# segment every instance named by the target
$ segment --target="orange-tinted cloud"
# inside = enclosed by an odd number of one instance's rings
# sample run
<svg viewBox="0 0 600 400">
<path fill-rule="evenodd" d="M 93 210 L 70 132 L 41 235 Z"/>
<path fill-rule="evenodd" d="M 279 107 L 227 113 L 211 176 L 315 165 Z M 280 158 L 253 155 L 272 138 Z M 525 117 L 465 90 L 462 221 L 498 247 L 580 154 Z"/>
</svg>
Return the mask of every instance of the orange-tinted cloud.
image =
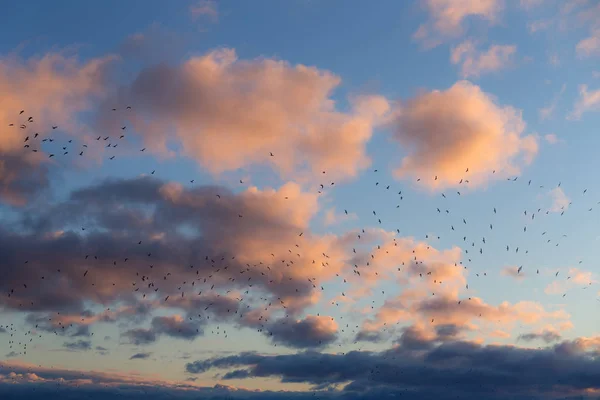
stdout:
<svg viewBox="0 0 600 400">
<path fill-rule="evenodd" d="M 175 138 L 181 145 L 181 153 L 195 159 L 210 172 L 217 174 L 256 164 L 272 165 L 283 177 L 320 174 L 326 170 L 330 179 L 352 177 L 371 163 L 364 147 L 373 134 L 373 128 L 387 113 L 390 107 L 386 99 L 379 96 L 356 96 L 350 98 L 351 111 L 346 113 L 337 110 L 331 95 L 342 79 L 329 72 L 302 65 L 293 66 L 283 61 L 268 59 L 240 60 L 233 49 L 221 49 L 190 59 L 178 66 L 154 66 L 142 71 L 128 89 L 123 91 L 116 102 L 136 104 L 133 124 L 143 136 L 147 147 L 163 154 L 170 154 L 166 142 Z M 106 118 L 103 124 L 111 124 Z"/>
<path fill-rule="evenodd" d="M 0 59 L 0 138 L 0 200 L 15 205 L 23 205 L 35 191 L 48 185 L 46 159 L 40 154 L 31 150 L 39 150 L 42 138 L 48 134 L 52 125 L 59 126 L 62 131 L 73 132 L 84 130 L 83 126 L 79 125 L 74 117 L 79 112 L 89 108 L 93 99 L 105 93 L 104 86 L 108 64 L 115 58 L 110 56 L 90 60 L 84 63 L 65 53 L 50 53 L 40 57 L 24 60 L 16 56 L 8 56 Z M 34 133 L 39 133 L 38 137 L 34 139 Z"/>
<path fill-rule="evenodd" d="M 577 268 L 569 268 L 567 276 L 562 276 L 551 283 L 545 288 L 544 293 L 551 295 L 564 295 L 567 291 L 577 287 L 587 287 L 597 282 L 592 271 L 584 271 Z"/>
<path fill-rule="evenodd" d="M 430 20 L 419 26 L 418 30 L 414 33 L 413 38 L 422 42 L 427 49 L 438 45 L 449 38 L 456 38 L 463 34 L 465 20 L 470 17 L 479 17 L 491 23 L 495 23 L 499 17 L 504 5 L 502 0 L 425 0 L 425 6 L 430 16 Z"/>
<path fill-rule="evenodd" d="M 523 135 L 525 124 L 521 117 L 521 112 L 509 106 L 499 106 L 492 97 L 484 92 L 477 86 L 467 81 L 460 81 L 445 91 L 434 91 L 422 94 L 404 103 L 396 121 L 395 139 L 400 143 L 407 153 L 395 174 L 398 178 L 419 177 L 421 185 L 434 189 L 459 186 L 462 180 L 471 187 L 481 185 L 491 179 L 520 174 L 522 166 L 529 164 L 537 153 L 538 145 L 536 137 L 532 135 Z"/>
</svg>

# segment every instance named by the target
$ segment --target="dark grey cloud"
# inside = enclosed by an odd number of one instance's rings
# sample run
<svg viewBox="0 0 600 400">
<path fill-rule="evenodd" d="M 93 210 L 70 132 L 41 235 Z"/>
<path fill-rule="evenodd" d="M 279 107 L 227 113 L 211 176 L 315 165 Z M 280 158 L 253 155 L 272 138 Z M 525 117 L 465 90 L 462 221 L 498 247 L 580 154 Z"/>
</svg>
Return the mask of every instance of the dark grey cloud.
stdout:
<svg viewBox="0 0 600 400">
<path fill-rule="evenodd" d="M 269 335 L 274 343 L 278 343 L 293 348 L 314 348 L 323 347 L 337 340 L 338 336 L 337 330 L 326 324 L 324 320 L 329 317 L 316 317 L 310 316 L 302 320 L 296 321 L 285 318 L 280 319 L 268 325 Z"/>
<path fill-rule="evenodd" d="M 146 329 L 142 328 L 137 328 L 129 330 L 123 333 L 123 336 L 129 339 L 130 343 L 136 345 L 147 345 L 156 342 L 161 335 L 165 335 L 170 337 L 188 340 L 192 340 L 204 334 L 203 327 L 204 323 L 200 321 L 187 321 L 180 316 L 162 316 L 153 318 L 150 328 Z"/>
<path fill-rule="evenodd" d="M 284 382 L 306 383 L 323 387 L 351 382 L 343 391 L 348 392 L 369 392 L 380 391 L 385 398 L 400 393 L 411 394 L 418 398 L 424 398 L 425 394 L 438 392 L 445 394 L 440 398 L 520 398 L 547 399 L 564 398 L 570 396 L 586 396 L 590 389 L 600 390 L 600 350 L 585 340 L 565 341 L 555 346 L 542 349 L 529 349 L 510 346 L 484 346 L 472 342 L 450 341 L 436 345 L 423 339 L 415 329 L 406 329 L 399 341 L 399 346 L 383 352 L 354 351 L 347 353 L 329 354 L 312 351 L 286 355 L 263 355 L 248 353 L 188 363 L 186 369 L 188 373 L 204 373 L 213 368 L 229 369 L 222 379 L 258 378 L 277 378 Z"/>
<path fill-rule="evenodd" d="M 576 356 L 566 357 L 549 348 L 542 350 L 530 350 L 504 346 L 480 346 L 475 344 L 455 342 L 445 344 L 420 354 L 397 348 L 382 352 L 355 352 L 335 354 L 325 354 L 312 351 L 286 355 L 264 355 L 245 353 L 227 357 L 216 358 L 195 364 L 207 372 L 211 367 L 236 368 L 225 373 L 224 379 L 238 379 L 259 377 L 273 377 L 285 382 L 306 382 L 314 385 L 310 390 L 294 392 L 254 392 L 218 384 L 213 387 L 190 386 L 184 382 L 177 384 L 167 384 L 130 376 L 35 367 L 0 362 L 0 399 L 102 399 L 109 398 L 134 399 L 195 399 L 199 398 L 217 400 L 233 399 L 280 400 L 286 399 L 369 400 L 406 398 L 413 400 L 437 399 L 490 400 L 512 399 L 517 400 L 591 400 L 599 398 L 587 389 L 598 389 L 599 360 L 588 356 Z"/>
<path fill-rule="evenodd" d="M 22 206 L 32 201 L 49 186 L 49 173 L 46 164 L 35 162 L 32 158 L 17 152 L 15 153 L 0 153 L 0 205 L 4 203 L 14 206 Z"/>
<path fill-rule="evenodd" d="M 189 294 L 227 288 L 262 290 L 271 295 L 276 302 L 285 302 L 289 313 L 299 312 L 316 289 L 303 275 L 313 266 L 330 261 L 320 253 L 292 258 L 288 251 L 298 240 L 298 232 L 304 229 L 291 223 L 287 210 L 276 211 L 272 203 L 280 200 L 270 198 L 259 201 L 252 197 L 233 194 L 228 189 L 210 186 L 176 189 L 157 179 L 144 177 L 125 180 L 110 180 L 73 192 L 67 201 L 43 209 L 30 208 L 22 212 L 20 220 L 8 228 L 0 227 L 0 271 L 4 277 L 0 282 L 0 290 L 10 295 L 0 298 L 2 305 L 13 309 L 35 311 L 83 312 L 85 301 L 105 305 L 116 301 L 133 302 L 136 296 L 161 294 L 162 299 L 169 295 L 172 301 L 183 293 Z M 245 254 L 254 261 L 242 263 L 237 261 L 241 244 L 250 240 L 259 240 L 264 243 L 275 243 L 279 247 L 267 250 L 275 255 L 275 259 Z M 285 274 L 265 274 L 266 267 L 275 262 L 287 265 Z M 163 239 L 155 239 L 158 234 L 164 235 Z"/>
<path fill-rule="evenodd" d="M 546 330 L 542 332 L 536 333 L 530 333 L 522 334 L 518 336 L 517 340 L 522 340 L 528 342 L 536 340 L 540 340 L 546 343 L 551 343 L 559 341 L 561 339 L 561 335 L 556 332 Z"/>
<path fill-rule="evenodd" d="M 91 343 L 91 341 L 82 340 L 78 340 L 76 341 L 63 343 L 63 347 L 69 350 L 76 351 L 86 351 L 91 349 L 92 348 Z"/>
<path fill-rule="evenodd" d="M 367 342 L 378 343 L 384 341 L 388 338 L 389 334 L 387 332 L 371 331 L 362 330 L 358 332 L 355 338 L 355 341 L 363 341 Z"/>
<path fill-rule="evenodd" d="M 129 360 L 142 359 L 146 359 L 150 357 L 152 353 L 137 353 L 133 355 L 129 358 Z"/>
</svg>

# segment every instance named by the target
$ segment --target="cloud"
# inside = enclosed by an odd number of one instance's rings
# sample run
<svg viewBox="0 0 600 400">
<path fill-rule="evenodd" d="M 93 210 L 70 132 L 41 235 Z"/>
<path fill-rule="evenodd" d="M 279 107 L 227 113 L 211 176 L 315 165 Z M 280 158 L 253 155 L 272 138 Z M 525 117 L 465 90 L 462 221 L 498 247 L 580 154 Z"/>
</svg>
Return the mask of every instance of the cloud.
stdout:
<svg viewBox="0 0 600 400">
<path fill-rule="evenodd" d="M 133 355 L 129 358 L 129 360 L 142 359 L 147 359 L 150 357 L 152 353 L 137 353 Z"/>
<path fill-rule="evenodd" d="M 556 324 L 569 322 L 570 315 L 563 311 L 548 311 L 539 303 L 524 301 L 515 303 L 503 302 L 497 305 L 489 304 L 470 293 L 469 285 L 476 285 L 478 279 L 485 279 L 483 272 L 467 280 L 468 270 L 463 267 L 461 261 L 461 249 L 439 250 L 426 243 L 394 238 L 391 242 L 378 245 L 366 259 L 371 264 L 365 268 L 360 255 L 353 262 L 358 263 L 361 276 L 354 279 L 347 277 L 350 286 L 345 293 L 350 294 L 354 284 L 361 289 L 369 289 L 372 278 L 376 278 L 376 282 L 386 281 L 402 287 L 402 291 L 385 299 L 383 305 L 375 309 L 375 314 L 364 319 L 355 341 L 384 342 L 393 338 L 408 324 L 413 331 L 406 333 L 414 336 L 415 332 L 429 340 L 465 339 L 472 331 L 482 334 L 502 331 L 508 334 L 518 323 L 535 327 L 543 323 Z"/>
<path fill-rule="evenodd" d="M 558 143 L 562 141 L 560 140 L 556 134 L 547 134 L 545 135 L 544 136 L 544 140 L 548 143 L 553 145 Z"/>
<path fill-rule="evenodd" d="M 180 146 L 180 154 L 196 159 L 209 173 L 218 174 L 253 165 L 270 165 L 284 178 L 322 175 L 325 170 L 330 180 L 353 177 L 371 164 L 364 148 L 372 135 L 374 127 L 383 121 L 390 108 L 387 100 L 380 96 L 363 95 L 350 97 L 351 112 L 339 112 L 331 97 L 333 91 L 341 84 L 341 79 L 332 73 L 303 65 L 292 66 L 287 62 L 271 59 L 240 60 L 233 49 L 220 49 L 192 58 L 177 66 L 159 65 L 143 69 L 131 84 L 119 92 L 118 98 L 110 99 L 111 104 L 136 104 L 131 121 L 142 136 L 146 147 L 163 155 L 174 155 L 167 143 L 175 140 Z M 114 118 L 109 114 L 99 116 L 98 126 L 102 129 L 116 128 Z"/>
<path fill-rule="evenodd" d="M 567 210 L 570 204 L 570 200 L 564 192 L 561 187 L 556 187 L 549 192 L 549 195 L 552 199 L 552 204 L 547 211 L 558 213 L 556 212 L 563 212 Z"/>
<path fill-rule="evenodd" d="M 201 0 L 190 6 L 189 10 L 191 17 L 195 20 L 203 16 L 207 16 L 214 21 L 218 20 L 219 15 L 218 11 L 218 7 L 216 1 L 210 0 Z"/>
<path fill-rule="evenodd" d="M 82 340 L 78 340 L 74 342 L 65 342 L 63 345 L 66 349 L 74 351 L 86 351 L 91 349 L 92 348 L 91 343 L 90 341 Z"/>
<path fill-rule="evenodd" d="M 574 108 L 567 118 L 573 120 L 577 120 L 581 119 L 582 115 L 587 112 L 600 111 L 600 89 L 591 91 L 589 91 L 587 85 L 579 85 L 579 98 L 575 104 Z"/>
<path fill-rule="evenodd" d="M 483 345 L 471 342 L 453 341 L 436 344 L 424 337 L 417 336 L 417 340 L 404 340 L 396 347 L 380 352 L 356 351 L 334 354 L 310 352 L 281 355 L 261 355 L 254 353 L 245 353 L 186 364 L 186 370 L 190 373 L 206 372 L 212 368 L 233 369 L 230 379 L 278 378 L 282 382 L 301 382 L 319 386 L 350 383 L 341 392 L 349 396 L 361 394 L 361 399 L 393 397 L 409 391 L 414 399 L 436 398 L 447 399 L 458 397 L 468 399 L 483 398 L 498 399 L 510 397 L 516 399 L 540 399 L 547 398 L 560 399 L 586 395 L 589 389 L 599 389 L 600 365 L 597 358 L 598 338 L 586 338 L 558 343 L 554 346 L 541 349 L 532 349 L 503 345 Z M 543 365 L 553 365 L 550 370 Z M 560 380 L 560 385 L 551 384 Z M 378 389 L 380 396 L 374 394 Z"/>
<path fill-rule="evenodd" d="M 179 315 L 173 315 L 175 316 L 163 317 L 155 317 L 152 321 L 152 329 L 158 334 L 164 334 L 169 336 L 188 340 L 192 340 L 201 335 L 200 324 L 196 322 L 189 322 Z"/>
<path fill-rule="evenodd" d="M 344 266 L 344 244 L 334 236 L 312 236 L 308 231 L 308 222 L 318 209 L 315 194 L 303 193 L 297 184 L 287 184 L 277 190 L 250 188 L 238 195 L 217 187 L 200 187 L 192 189 L 147 178 L 139 179 L 110 181 L 74 192 L 67 202 L 58 205 L 50 212 L 30 216 L 21 232 L 37 232 L 22 235 L 5 231 L 0 232 L 0 253 L 6 267 L 6 277 L 0 284 L 3 290 L 9 291 L 19 286 L 10 297 L 0 300 L 7 306 L 35 311 L 54 310 L 80 312 L 83 300 L 106 304 L 119 299 L 127 299 L 136 293 L 129 280 L 139 281 L 138 291 L 151 295 L 159 285 L 163 295 L 181 295 L 175 282 L 188 280 L 187 291 L 192 293 L 207 287 L 247 287 L 248 282 L 280 298 L 292 313 L 315 301 L 318 293 L 308 278 L 330 278 Z M 70 229 L 59 235 L 50 236 L 45 233 L 58 231 L 66 225 L 77 226 L 86 225 L 86 235 L 80 235 L 80 228 Z M 150 260 L 155 267 L 145 274 L 155 286 L 149 287 L 132 271 L 147 271 Z M 208 280 L 198 288 L 191 288 L 192 276 Z M 149 205 L 154 209 L 152 219 L 143 216 Z M 161 239 L 151 239 L 158 232 L 164 233 Z M 61 264 L 61 273 L 57 274 L 54 265 Z M 170 280 L 163 279 L 168 272 L 174 274 Z M 223 272 L 209 278 L 217 268 Z M 23 258 L 22 248 L 27 248 L 27 258 Z M 184 227 L 193 231 L 182 234 Z M 326 262 L 330 266 L 326 269 L 321 265 Z M 27 291 L 21 286 L 28 283 Z M 147 253 L 156 254 L 150 259 Z"/>
<path fill-rule="evenodd" d="M 471 342 L 451 340 L 455 328 L 443 327 L 438 332 L 446 332 L 448 340 L 440 343 L 437 338 L 428 337 L 418 330 L 407 329 L 395 347 L 378 352 L 368 351 L 355 351 L 333 354 L 312 351 L 288 354 L 266 355 L 251 352 L 200 360 L 186 364 L 186 371 L 191 374 L 200 374 L 216 369 L 224 369 L 223 380 L 272 378 L 285 383 L 303 383 L 313 386 L 303 391 L 290 392 L 250 391 L 225 385 L 216 385 L 210 388 L 192 384 L 155 380 L 136 375 L 89 371 L 74 371 L 57 368 L 46 368 L 28 364 L 0 362 L 0 396 L 8 398 L 28 394 L 27 398 L 44 399 L 50 394 L 64 398 L 108 398 L 139 399 L 151 396 L 156 399 L 177 398 L 188 399 L 201 397 L 216 400 L 221 398 L 244 399 L 267 399 L 274 400 L 315 398 L 315 389 L 320 399 L 359 400 L 405 397 L 409 392 L 412 399 L 421 400 L 434 398 L 444 400 L 460 397 L 464 399 L 550 399 L 593 398 L 593 391 L 600 389 L 600 364 L 597 357 L 600 350 L 600 339 L 596 337 L 585 337 L 567 340 L 539 349 L 526 348 L 504 345 L 483 345 Z M 337 385 L 337 390 L 317 390 Z"/>
<path fill-rule="evenodd" d="M 581 58 L 589 57 L 593 55 L 600 54 L 600 28 L 595 28 L 587 38 L 583 39 L 577 43 L 576 48 L 577 55 Z"/>
<path fill-rule="evenodd" d="M 580 286 L 587 287 L 597 282 L 593 275 L 595 275 L 590 271 L 584 271 L 577 268 L 569 268 L 568 275 L 559 279 L 555 280 L 544 289 L 544 293 L 551 295 L 562 295 L 572 288 Z"/>
<path fill-rule="evenodd" d="M 157 336 L 155 332 L 149 329 L 138 328 L 132 329 L 125 332 L 122 335 L 130 340 L 130 343 L 137 346 L 142 345 L 147 345 L 153 343 L 157 340 Z"/>
<path fill-rule="evenodd" d="M 440 189 L 459 186 L 462 180 L 468 180 L 470 187 L 479 186 L 491 179 L 519 174 L 522 166 L 529 164 L 537 153 L 538 147 L 537 139 L 532 135 L 522 136 L 525 124 L 521 117 L 521 112 L 509 106 L 498 106 L 492 97 L 470 82 L 460 81 L 445 91 L 434 91 L 422 94 L 403 104 L 396 122 L 394 137 L 408 154 L 403 159 L 400 167 L 393 172 L 397 178 L 405 178 L 409 176 L 422 178 L 420 184 L 431 189 Z"/>
<path fill-rule="evenodd" d="M 323 347 L 331 343 L 337 339 L 337 335 L 338 327 L 333 318 L 324 316 L 313 316 L 309 315 L 305 319 L 297 321 L 287 321 L 282 319 L 269 326 L 270 334 L 274 343 L 280 343 L 292 348 L 310 348 Z"/>
<path fill-rule="evenodd" d="M 508 67 L 513 63 L 517 48 L 515 45 L 493 45 L 489 47 L 487 51 L 479 51 L 476 47 L 476 43 L 472 40 L 467 40 L 452 49 L 451 56 L 451 62 L 456 65 L 461 64 L 461 74 L 463 78 L 473 77 L 477 78 L 484 74 L 496 72 Z"/>
<path fill-rule="evenodd" d="M 115 57 L 94 58 L 84 63 L 63 51 L 62 53 L 49 53 L 41 57 L 22 59 L 14 55 L 0 58 L 0 101 L 2 105 L 0 112 L 0 134 L 2 138 L 0 145 L 0 201 L 15 206 L 22 206 L 48 187 L 49 183 L 48 172 L 50 162 L 39 152 L 32 152 L 40 149 L 42 139 L 46 137 L 51 125 L 58 125 L 62 131 L 71 132 L 84 129 L 77 124 L 75 116 L 80 112 L 88 110 L 96 99 L 100 98 L 106 92 L 105 87 L 108 69 Z M 38 137 L 34 139 L 34 133 L 39 133 Z"/>
<path fill-rule="evenodd" d="M 535 332 L 524 334 L 519 335 L 517 340 L 521 340 L 529 342 L 529 341 L 540 340 L 548 344 L 559 341 L 561 338 L 560 334 L 554 330 L 550 329 L 546 329 L 540 332 Z"/>
<path fill-rule="evenodd" d="M 522 279 L 526 276 L 526 272 L 519 271 L 519 268 L 516 266 L 510 266 L 508 267 L 504 267 L 501 272 L 503 276 L 508 276 L 512 277 L 516 279 Z"/>
<path fill-rule="evenodd" d="M 503 9 L 503 0 L 465 0 L 461 1 L 447 0 L 426 0 L 425 5 L 429 14 L 429 21 L 420 25 L 417 31 L 413 34 L 413 38 L 421 42 L 425 48 L 433 48 L 449 38 L 456 38 L 460 36 L 464 33 L 464 23 L 468 18 L 477 17 L 483 19 L 492 24 L 496 23 Z"/>
<path fill-rule="evenodd" d="M 327 346 L 337 339 L 337 324 L 328 317 L 303 316 L 304 310 L 320 300 L 324 282 L 352 272 L 352 264 L 361 264 L 362 250 L 355 254 L 350 251 L 357 243 L 357 232 L 352 231 L 342 235 L 317 235 L 310 232 L 309 222 L 318 212 L 317 194 L 304 192 L 297 184 L 289 183 L 276 190 L 251 188 L 236 194 L 222 187 L 200 186 L 190 188 L 148 177 L 104 181 L 75 191 L 66 200 L 54 203 L 43 209 L 32 208 L 0 230 L 0 255 L 3 259 L 1 289 L 9 295 L 0 298 L 3 307 L 28 313 L 26 322 L 42 331 L 70 337 L 89 336 L 91 325 L 119 323 L 122 339 L 134 345 L 150 345 L 164 336 L 191 340 L 203 334 L 208 320 L 232 322 L 236 328 L 255 328 L 275 343 L 294 348 Z M 168 314 L 152 318 L 149 325 L 141 326 L 155 311 L 168 309 Z M 367 232 L 363 240 L 375 240 L 388 234 Z M 373 281 L 376 273 L 364 270 L 364 278 Z M 105 311 L 90 311 L 101 306 Z M 407 259 L 412 255 L 405 249 Z"/>
</svg>

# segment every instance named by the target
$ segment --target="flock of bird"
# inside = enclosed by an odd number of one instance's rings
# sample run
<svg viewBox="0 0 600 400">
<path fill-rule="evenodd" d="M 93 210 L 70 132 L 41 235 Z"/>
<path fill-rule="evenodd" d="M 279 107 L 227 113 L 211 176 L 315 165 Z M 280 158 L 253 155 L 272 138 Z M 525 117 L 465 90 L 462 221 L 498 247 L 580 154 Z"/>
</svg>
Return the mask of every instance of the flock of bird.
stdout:
<svg viewBox="0 0 600 400">
<path fill-rule="evenodd" d="M 208 325 L 213 307 L 217 307 L 220 298 L 228 296 L 232 291 L 219 292 L 220 286 L 215 277 L 233 267 L 235 257 L 227 258 L 222 256 L 206 255 L 203 260 L 209 267 L 205 276 L 200 275 L 200 270 L 192 265 L 185 269 L 189 277 L 176 284 L 177 295 L 170 291 L 161 296 L 160 285 L 171 279 L 173 275 L 158 268 L 158 274 L 154 269 L 152 249 L 144 247 L 149 269 L 135 271 L 135 280 L 132 284 L 132 291 L 139 296 L 141 301 L 151 299 L 163 304 L 190 296 L 208 296 L 197 319 Z M 235 299 L 239 306 L 231 305 L 223 314 L 240 319 L 255 309 L 266 313 L 256 313 L 256 324 L 252 326 L 259 332 L 268 333 L 271 321 L 270 313 L 272 309 L 287 313 L 284 318 L 290 318 L 284 299 L 258 294 L 254 299 L 265 303 L 255 308 L 245 302 L 257 287 L 261 290 L 261 285 L 254 286 L 257 280 L 267 285 L 278 283 L 266 277 L 272 269 L 292 267 L 302 261 L 327 267 L 331 261 L 330 255 L 322 253 L 320 258 L 303 260 L 302 248 L 303 232 L 298 232 L 298 243 L 291 244 L 287 257 L 271 253 L 272 259 L 258 260 L 252 264 L 247 264 L 236 271 L 238 278 L 229 277 L 227 281 L 231 286 L 243 290 Z M 23 130 L 23 151 L 42 152 L 49 158 L 73 155 L 84 156 L 92 143 L 79 143 L 73 139 L 65 139 L 64 144 L 56 133 L 60 126 L 53 125 L 44 133 L 37 132 L 35 118 L 26 114 L 25 110 L 21 110 L 18 117 L 23 122 L 11 123 L 8 128 Z M 453 240 L 463 244 L 464 260 L 455 264 L 457 268 L 469 269 L 475 256 L 484 254 L 490 246 L 500 246 L 484 235 L 476 238 L 461 232 L 461 228 L 473 223 L 464 216 L 455 216 L 453 210 L 445 204 L 451 197 L 460 197 L 462 192 L 449 190 L 440 194 L 439 204 L 434 211 L 441 218 L 452 216 L 454 222 L 446 222 L 446 231 L 426 235 L 424 239 L 429 240 L 441 239 L 443 235 L 451 235 Z M 18 331 L 17 325 L 10 323 L 3 325 L 9 336 L 9 348 L 19 354 L 25 355 L 32 342 L 43 337 L 41 322 L 23 332 Z M 108 260 L 103 254 L 81 254 L 81 261 L 86 265 L 92 265 L 91 261 L 111 264 L 127 270 L 128 261 L 139 255 L 136 249 L 135 255 L 123 254 L 118 258 Z M 122 125 L 118 133 L 94 137 L 97 145 L 109 149 L 116 149 L 126 138 L 127 125 Z M 391 186 L 379 181 L 377 168 L 371 174 L 375 177 L 371 184 L 383 191 L 380 196 L 393 195 L 399 209 L 405 198 L 403 191 L 392 190 Z M 366 259 L 365 265 L 354 265 L 352 275 L 360 279 L 361 273 L 373 263 L 382 247 L 378 244 Z M 439 283 L 434 271 L 427 271 L 426 261 L 420 260 L 415 256 L 412 263 L 424 266 L 420 278 Z M 550 232 L 545 231 L 540 234 L 540 244 L 559 246 L 561 238 L 567 235 L 557 235 L 550 238 Z M 523 217 L 532 223 L 549 212 L 540 208 L 533 210 L 523 210 Z M 328 171 L 322 171 L 322 181 L 315 184 L 315 189 L 320 195 L 336 183 L 326 179 Z M 501 243 L 502 250 L 521 255 L 529 254 L 529 250 L 518 245 Z M 58 335 L 76 325 L 60 323 L 44 329 Z M 356 335 L 360 329 L 360 325 L 348 322 L 340 328 L 341 332 Z M 9 298 L 20 291 L 36 290 L 23 282 L 20 287 L 14 287 L 5 295 Z M 373 209 L 371 219 L 375 226 L 384 224 L 383 213 Z M 325 291 L 323 284 L 315 276 L 307 278 L 313 289 Z M 519 265 L 515 274 L 522 275 L 527 271 L 530 275 L 541 274 L 539 269 L 527 270 L 527 266 Z M 218 324 L 211 332 L 227 339 L 229 332 Z M 514 177 L 507 180 L 515 184 L 525 181 L 525 185 L 532 186 L 533 181 Z M 458 185 L 469 185 L 469 168 L 465 168 L 464 176 Z M 357 231 L 357 240 L 361 240 L 368 232 L 368 227 Z M 473 275 L 477 278 L 487 277 L 489 271 L 477 271 Z M 127 106 L 122 109 L 112 108 L 112 112 L 122 111 L 133 112 L 133 107 Z M 496 207 L 490 207 L 489 212 L 493 217 L 502 211 Z M 337 274 L 342 286 L 350 283 L 349 279 Z M 283 275 L 280 282 L 287 279 L 290 284 L 298 277 Z M 485 224 L 488 232 L 494 232 L 494 222 Z M 559 213 L 562 217 L 572 203 L 563 206 Z M 86 267 L 83 277 L 90 278 L 92 271 Z M 143 240 L 136 240 L 131 246 L 144 246 Z M 337 296 L 346 297 L 347 290 L 343 289 Z M 56 273 L 61 274 L 61 265 L 55 265 Z M 23 254 L 23 264 L 28 264 L 27 254 Z M 525 235 L 528 231 L 528 224 L 521 228 Z M 110 160 L 115 160 L 116 154 L 106 156 Z M 85 322 L 87 315 L 81 315 L 81 323 Z M 344 215 L 356 212 L 344 209 Z M 438 180 L 438 175 L 424 179 Z M 20 334 L 24 336 L 20 341 L 16 337 Z M 155 176 L 156 169 L 148 173 Z M 270 152 L 268 157 L 278 157 Z M 244 214 L 238 213 L 238 218 L 243 218 Z M 565 276 L 564 280 L 570 280 L 571 276 Z M 217 199 L 221 199 L 221 194 L 216 194 Z M 583 290 L 593 285 L 592 281 Z M 544 185 L 537 185 L 540 189 L 544 189 Z M 586 188 L 581 195 L 588 194 Z M 333 301 L 334 305 L 339 306 L 339 302 Z M 111 282 L 114 287 L 119 282 Z M 469 290 L 469 282 L 464 289 Z M 299 284 L 296 292 L 302 289 Z M 203 328 L 198 325 L 197 332 Z M 399 235 L 401 229 L 395 229 Z M 555 278 L 560 274 L 556 270 Z M 141 153 L 147 148 L 140 148 Z M 244 184 L 243 178 L 238 183 Z M 577 260 L 581 265 L 584 260 Z M 561 187 L 560 181 L 556 187 Z M 375 307 L 373 300 L 371 308 Z M 212 319 L 222 321 L 227 319 Z M 87 228 L 81 227 L 82 232 Z"/>
</svg>

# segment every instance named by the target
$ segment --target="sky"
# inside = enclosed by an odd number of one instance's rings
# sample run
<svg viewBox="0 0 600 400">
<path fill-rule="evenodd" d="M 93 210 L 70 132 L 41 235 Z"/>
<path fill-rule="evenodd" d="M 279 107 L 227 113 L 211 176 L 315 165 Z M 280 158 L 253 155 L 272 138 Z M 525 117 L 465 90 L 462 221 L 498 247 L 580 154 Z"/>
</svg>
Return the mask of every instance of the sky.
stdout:
<svg viewBox="0 0 600 400">
<path fill-rule="evenodd" d="M 595 0 L 249 1 L 34 1 L 1 3 L 0 21 L 6 33 L 0 37 L 0 395 L 4 399 L 136 398 L 281 399 L 600 399 L 600 291 L 599 246 L 600 186 L 597 182 L 600 111 L 600 4 Z"/>
</svg>

